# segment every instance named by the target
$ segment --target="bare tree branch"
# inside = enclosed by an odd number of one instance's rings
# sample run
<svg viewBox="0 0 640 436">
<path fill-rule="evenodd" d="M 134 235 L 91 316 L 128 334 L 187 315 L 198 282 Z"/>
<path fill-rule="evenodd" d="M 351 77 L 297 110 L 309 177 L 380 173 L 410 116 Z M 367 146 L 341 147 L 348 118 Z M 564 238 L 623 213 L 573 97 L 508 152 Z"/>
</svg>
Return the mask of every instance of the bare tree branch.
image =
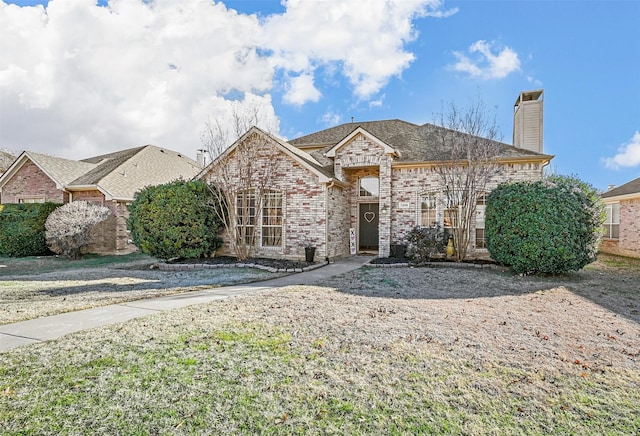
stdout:
<svg viewBox="0 0 640 436">
<path fill-rule="evenodd" d="M 470 229 L 475 222 L 477 201 L 480 195 L 485 193 L 494 178 L 500 173 L 499 156 L 501 147 L 495 112 L 491 114 L 486 108 L 482 100 L 478 97 L 467 109 L 461 109 L 453 103 L 449 104 L 447 110 L 439 114 L 439 125 L 444 128 L 434 129 L 436 141 L 433 145 L 436 159 L 439 163 L 435 169 L 440 178 L 444 195 L 444 206 L 456 250 L 456 260 L 461 261 L 466 257 L 470 241 Z"/>
</svg>

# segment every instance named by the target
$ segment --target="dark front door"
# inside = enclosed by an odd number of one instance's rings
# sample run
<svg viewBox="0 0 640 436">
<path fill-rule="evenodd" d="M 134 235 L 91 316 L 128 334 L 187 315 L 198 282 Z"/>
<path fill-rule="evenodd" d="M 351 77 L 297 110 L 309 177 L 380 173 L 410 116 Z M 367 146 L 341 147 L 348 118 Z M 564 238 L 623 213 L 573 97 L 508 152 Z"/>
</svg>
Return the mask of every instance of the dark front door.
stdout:
<svg viewBox="0 0 640 436">
<path fill-rule="evenodd" d="M 379 203 L 361 203 L 359 206 L 359 250 L 378 250 L 378 242 L 379 236 L 378 232 L 379 214 Z"/>
</svg>

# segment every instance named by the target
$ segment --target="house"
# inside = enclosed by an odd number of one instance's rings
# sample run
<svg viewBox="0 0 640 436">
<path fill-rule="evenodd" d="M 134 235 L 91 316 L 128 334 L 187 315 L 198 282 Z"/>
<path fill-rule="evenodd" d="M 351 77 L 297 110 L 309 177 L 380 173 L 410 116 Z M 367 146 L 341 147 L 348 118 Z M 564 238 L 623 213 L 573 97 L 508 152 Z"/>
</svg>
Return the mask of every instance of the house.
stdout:
<svg viewBox="0 0 640 436">
<path fill-rule="evenodd" d="M 78 200 L 84 200 L 108 207 L 113 213 L 111 224 L 104 229 L 100 244 L 90 247 L 89 252 L 110 253 L 116 252 L 123 253 L 135 250 L 135 246 L 128 242 L 129 236 L 126 226 L 128 215 L 128 206 L 134 199 L 135 193 L 147 186 L 165 183 L 182 178 L 189 181 L 202 170 L 201 166 L 195 161 L 179 153 L 151 145 L 147 145 L 77 161 L 26 151 L 20 154 L 0 178 L 0 196 L 2 203 L 26 203 L 43 202 L 66 203 Z"/>
<path fill-rule="evenodd" d="M 13 162 L 15 160 L 15 156 L 8 152 L 0 150 L 0 177 L 6 171 Z M 0 205 L 1 203 L 1 194 L 0 196 Z"/>
<path fill-rule="evenodd" d="M 640 177 L 603 193 L 601 197 L 606 209 L 605 234 L 600 246 L 600 252 L 640 258 Z"/>
<path fill-rule="evenodd" d="M 302 259 L 305 245 L 316 246 L 316 258 L 338 258 L 357 252 L 376 252 L 381 257 L 389 257 L 391 246 L 416 225 L 446 224 L 446 208 L 443 202 L 443 187 L 435 168 L 444 163 L 432 145 L 445 129 L 429 124 L 419 125 L 400 120 L 346 123 L 286 142 L 255 127 L 247 132 L 205 168 L 198 178 L 223 185 L 224 174 L 232 175 L 225 180 L 239 179 L 240 172 L 251 166 L 254 189 L 248 198 L 243 191 L 235 203 L 236 221 L 250 226 L 255 239 L 254 255 L 275 258 Z M 516 101 L 514 116 L 514 145 L 495 143 L 499 148 L 500 175 L 492 182 L 496 185 L 506 180 L 540 180 L 543 175 L 543 168 L 553 157 L 542 152 L 542 90 L 522 92 Z M 480 213 L 473 228 L 472 251 L 485 252 L 483 205 L 479 204 Z M 253 157 L 247 160 L 240 150 L 253 150 Z M 261 212 L 256 206 L 256 195 L 263 197 Z M 236 184 L 235 190 L 245 189 Z"/>
</svg>

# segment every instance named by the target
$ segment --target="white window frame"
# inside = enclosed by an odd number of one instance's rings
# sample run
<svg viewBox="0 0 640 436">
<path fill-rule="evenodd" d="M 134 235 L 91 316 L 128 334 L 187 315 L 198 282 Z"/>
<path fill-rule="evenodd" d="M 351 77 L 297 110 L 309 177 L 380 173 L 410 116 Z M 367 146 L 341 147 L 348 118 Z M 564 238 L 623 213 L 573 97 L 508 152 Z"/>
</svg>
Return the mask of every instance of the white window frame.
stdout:
<svg viewBox="0 0 640 436">
<path fill-rule="evenodd" d="M 610 203 L 605 204 L 605 208 L 606 216 L 604 224 L 604 238 L 607 239 L 619 240 L 620 216 L 620 202 Z"/>
<path fill-rule="evenodd" d="M 371 175 L 369 176 L 365 176 L 360 178 L 358 182 L 358 197 L 363 198 L 379 198 L 380 184 L 379 177 Z M 375 192 L 372 192 L 363 186 L 363 182 L 365 182 L 368 180 L 375 180 L 376 183 Z"/>
<path fill-rule="evenodd" d="M 475 232 L 475 249 L 486 249 L 485 217 L 486 211 L 486 201 L 488 194 L 483 192 L 479 192 L 477 196 L 476 209 Z M 481 230 L 481 237 L 479 234 L 479 230 Z"/>
<path fill-rule="evenodd" d="M 268 248 L 281 248 L 283 244 L 283 237 L 284 201 L 282 191 L 270 190 L 264 193 L 262 201 L 263 203 L 262 209 L 261 230 L 261 246 Z"/>
<path fill-rule="evenodd" d="M 254 243 L 255 239 L 253 239 L 255 234 L 256 214 L 256 196 L 255 191 L 251 190 L 241 191 L 236 193 L 236 199 L 235 203 L 236 211 L 236 240 L 240 241 L 241 236 L 239 233 L 242 226 L 247 230 L 244 236 L 245 239 L 244 244 L 250 244 Z M 248 200 L 249 204 L 245 205 L 245 200 Z M 246 218 L 245 216 L 245 211 L 249 212 Z"/>
</svg>

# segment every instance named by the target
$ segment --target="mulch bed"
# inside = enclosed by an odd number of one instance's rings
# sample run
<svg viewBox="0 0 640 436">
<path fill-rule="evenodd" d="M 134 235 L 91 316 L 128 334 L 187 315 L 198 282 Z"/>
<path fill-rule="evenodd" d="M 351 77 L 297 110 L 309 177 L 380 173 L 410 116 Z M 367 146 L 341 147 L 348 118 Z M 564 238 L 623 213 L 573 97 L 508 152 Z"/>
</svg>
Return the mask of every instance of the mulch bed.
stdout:
<svg viewBox="0 0 640 436">
<path fill-rule="evenodd" d="M 477 265 L 499 265 L 498 263 L 490 259 L 466 259 L 460 262 L 450 258 L 434 258 L 429 261 L 429 263 L 433 263 L 452 264 L 459 263 Z M 421 266 L 425 264 L 413 263 L 410 258 L 402 257 L 388 257 L 386 258 L 376 258 L 371 261 L 370 264 L 386 265 L 393 264 L 408 264 L 412 266 Z"/>
<path fill-rule="evenodd" d="M 223 265 L 234 265 L 239 263 L 259 265 L 280 270 L 283 269 L 300 269 L 308 267 L 315 264 L 315 262 L 296 261 L 284 259 L 274 259 L 255 257 L 249 258 L 239 262 L 237 258 L 233 256 L 215 256 L 217 257 L 202 259 L 196 259 L 180 260 L 171 263 L 186 264 L 200 264 Z"/>
</svg>

